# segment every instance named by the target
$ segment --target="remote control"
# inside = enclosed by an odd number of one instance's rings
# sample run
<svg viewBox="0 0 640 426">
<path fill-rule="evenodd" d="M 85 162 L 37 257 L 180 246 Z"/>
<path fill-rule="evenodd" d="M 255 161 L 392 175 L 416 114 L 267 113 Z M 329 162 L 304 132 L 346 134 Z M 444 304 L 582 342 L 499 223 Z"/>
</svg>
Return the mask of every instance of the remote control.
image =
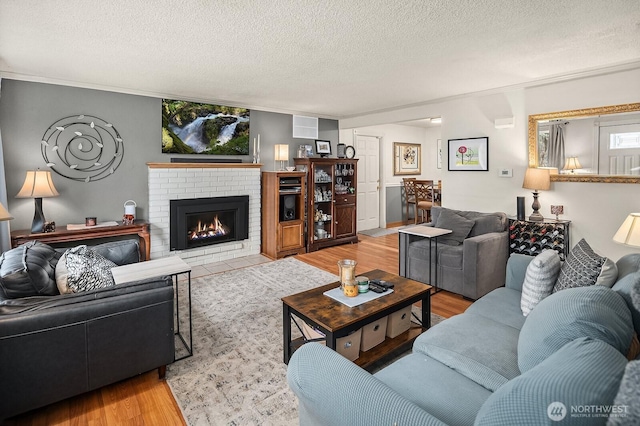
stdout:
<svg viewBox="0 0 640 426">
<path fill-rule="evenodd" d="M 394 286 L 394 284 L 383 280 L 373 279 L 369 282 L 375 284 L 386 289 L 393 288 Z"/>
<path fill-rule="evenodd" d="M 378 285 L 370 281 L 369 285 L 369 289 L 374 292 L 379 293 L 383 293 L 387 291 L 388 290 L 384 287 Z"/>
</svg>

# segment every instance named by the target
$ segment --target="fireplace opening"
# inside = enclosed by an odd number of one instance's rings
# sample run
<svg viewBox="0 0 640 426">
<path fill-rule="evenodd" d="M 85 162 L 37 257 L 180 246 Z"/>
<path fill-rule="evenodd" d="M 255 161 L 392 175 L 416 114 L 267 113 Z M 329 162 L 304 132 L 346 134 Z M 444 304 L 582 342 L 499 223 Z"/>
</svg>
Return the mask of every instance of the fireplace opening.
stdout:
<svg viewBox="0 0 640 426">
<path fill-rule="evenodd" d="M 248 214 L 249 196 L 235 196 L 231 197 L 219 197 L 177 200 L 170 200 L 170 250 L 181 250 L 232 241 L 240 241 L 248 238 Z"/>
</svg>

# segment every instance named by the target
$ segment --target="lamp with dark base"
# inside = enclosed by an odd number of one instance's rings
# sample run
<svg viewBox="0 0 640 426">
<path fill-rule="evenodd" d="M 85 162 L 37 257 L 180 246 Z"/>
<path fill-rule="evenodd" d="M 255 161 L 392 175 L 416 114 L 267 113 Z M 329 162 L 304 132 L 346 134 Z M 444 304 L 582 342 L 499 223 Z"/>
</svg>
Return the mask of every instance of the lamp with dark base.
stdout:
<svg viewBox="0 0 640 426">
<path fill-rule="evenodd" d="M 44 231 L 45 219 L 42 207 L 42 197 L 54 197 L 59 195 L 53 183 L 50 171 L 43 171 L 37 170 L 35 171 L 28 171 L 23 185 L 16 198 L 33 198 L 35 203 L 35 211 L 31 231 L 33 233 L 40 233 Z"/>
<path fill-rule="evenodd" d="M 528 168 L 525 173 L 523 184 L 523 188 L 533 189 L 533 196 L 534 200 L 532 206 L 533 212 L 529 217 L 529 221 L 539 222 L 544 220 L 543 215 L 539 211 L 541 206 L 538 200 L 539 190 L 548 190 L 550 187 L 550 175 L 548 169 Z"/>
</svg>

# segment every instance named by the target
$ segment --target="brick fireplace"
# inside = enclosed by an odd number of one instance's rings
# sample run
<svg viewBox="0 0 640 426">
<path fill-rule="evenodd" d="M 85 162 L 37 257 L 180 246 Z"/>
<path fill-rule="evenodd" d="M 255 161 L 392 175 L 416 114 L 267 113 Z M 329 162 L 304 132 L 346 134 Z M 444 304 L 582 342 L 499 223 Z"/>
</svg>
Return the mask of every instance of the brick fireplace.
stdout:
<svg viewBox="0 0 640 426">
<path fill-rule="evenodd" d="M 151 225 L 151 259 L 172 255 L 176 255 L 192 266 L 237 258 L 260 253 L 260 165 L 244 163 L 148 163 L 149 202 L 149 221 Z M 237 241 L 226 241 L 215 244 L 183 249 L 171 250 L 171 232 L 170 225 L 172 200 L 194 200 L 197 205 L 200 198 L 204 201 L 213 198 L 234 198 L 238 196 L 248 196 L 248 237 Z"/>
</svg>

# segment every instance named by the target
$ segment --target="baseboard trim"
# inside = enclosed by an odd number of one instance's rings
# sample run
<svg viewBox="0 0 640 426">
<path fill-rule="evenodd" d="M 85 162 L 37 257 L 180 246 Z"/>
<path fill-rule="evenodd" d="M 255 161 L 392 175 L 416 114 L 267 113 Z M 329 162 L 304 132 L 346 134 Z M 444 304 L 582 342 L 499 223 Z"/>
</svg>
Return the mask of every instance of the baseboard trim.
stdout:
<svg viewBox="0 0 640 426">
<path fill-rule="evenodd" d="M 388 223 L 386 224 L 386 228 L 393 228 L 403 226 L 406 224 L 402 221 L 398 222 L 396 222 Z"/>
</svg>

